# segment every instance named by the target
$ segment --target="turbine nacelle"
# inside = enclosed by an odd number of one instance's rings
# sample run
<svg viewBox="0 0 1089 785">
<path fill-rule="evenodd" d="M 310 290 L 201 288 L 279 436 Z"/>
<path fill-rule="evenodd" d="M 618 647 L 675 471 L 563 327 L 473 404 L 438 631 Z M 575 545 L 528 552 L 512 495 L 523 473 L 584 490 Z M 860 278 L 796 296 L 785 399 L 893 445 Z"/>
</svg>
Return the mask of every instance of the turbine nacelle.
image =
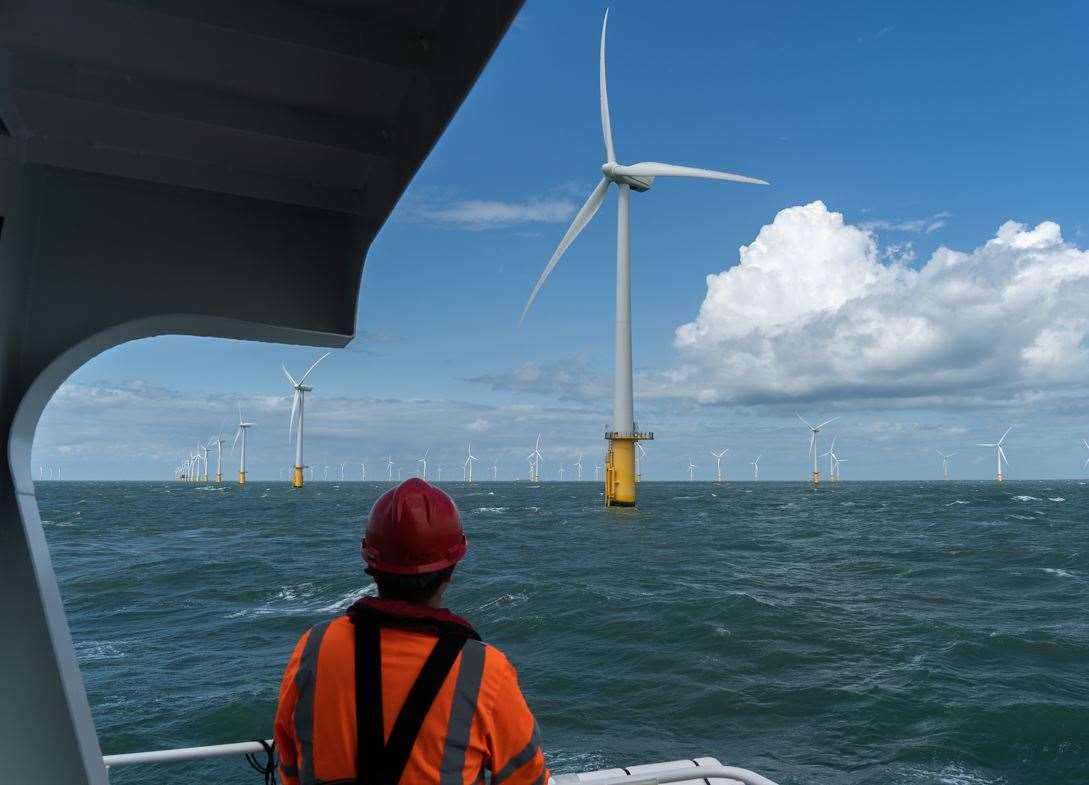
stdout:
<svg viewBox="0 0 1089 785">
<path fill-rule="evenodd" d="M 649 190 L 655 178 L 653 175 L 647 176 L 636 176 L 621 173 L 626 168 L 614 162 L 606 162 L 601 168 L 604 176 L 611 182 L 621 185 L 627 185 L 633 190 L 637 192 L 645 192 Z"/>
</svg>

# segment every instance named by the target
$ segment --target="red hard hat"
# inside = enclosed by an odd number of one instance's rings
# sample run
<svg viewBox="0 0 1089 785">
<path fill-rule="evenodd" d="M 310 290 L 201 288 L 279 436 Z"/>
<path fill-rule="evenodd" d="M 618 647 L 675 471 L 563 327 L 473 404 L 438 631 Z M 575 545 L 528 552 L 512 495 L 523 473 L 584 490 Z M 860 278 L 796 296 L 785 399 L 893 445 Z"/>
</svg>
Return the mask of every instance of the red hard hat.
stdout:
<svg viewBox="0 0 1089 785">
<path fill-rule="evenodd" d="M 412 478 L 382 495 L 373 506 L 370 512 L 362 544 L 362 555 L 368 566 L 381 572 L 400 574 L 420 574 L 438 571 L 456 564 L 467 552 L 467 544 L 456 505 L 446 493 L 420 479 Z"/>
</svg>

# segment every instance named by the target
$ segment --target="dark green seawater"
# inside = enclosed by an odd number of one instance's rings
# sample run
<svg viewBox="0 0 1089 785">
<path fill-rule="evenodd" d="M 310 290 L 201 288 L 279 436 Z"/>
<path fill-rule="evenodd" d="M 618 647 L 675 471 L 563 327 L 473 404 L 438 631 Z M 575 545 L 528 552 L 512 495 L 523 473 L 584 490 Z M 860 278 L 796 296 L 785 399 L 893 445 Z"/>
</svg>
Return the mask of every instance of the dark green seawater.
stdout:
<svg viewBox="0 0 1089 785">
<path fill-rule="evenodd" d="M 604 511 L 596 483 L 445 485 L 463 510 L 471 548 L 448 595 L 448 604 L 511 656 L 540 723 L 551 766 L 557 773 L 707 755 L 762 772 L 781 783 L 1081 784 L 1089 781 L 1089 486 L 1076 482 L 848 483 L 812 489 L 800 483 L 643 483 L 638 511 Z M 313 483 L 296 492 L 279 482 L 205 488 L 175 483 L 40 483 L 42 516 L 104 752 L 109 753 L 236 741 L 269 735 L 281 670 L 298 636 L 312 623 L 339 613 L 371 586 L 357 559 L 362 519 L 385 483 Z M 258 783 L 240 759 L 207 763 L 113 770 L 113 783 Z"/>
</svg>

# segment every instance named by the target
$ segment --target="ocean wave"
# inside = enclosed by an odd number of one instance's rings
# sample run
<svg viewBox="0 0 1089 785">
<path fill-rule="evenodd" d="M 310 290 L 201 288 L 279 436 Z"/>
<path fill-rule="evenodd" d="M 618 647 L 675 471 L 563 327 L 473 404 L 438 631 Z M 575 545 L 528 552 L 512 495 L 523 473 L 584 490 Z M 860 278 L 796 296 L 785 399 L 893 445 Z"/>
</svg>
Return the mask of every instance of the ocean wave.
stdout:
<svg viewBox="0 0 1089 785">
<path fill-rule="evenodd" d="M 1020 501 L 1040 501 L 1041 499 L 1037 497 L 1026 495 L 1016 495 L 1011 497 L 1013 500 Z"/>
<path fill-rule="evenodd" d="M 970 501 L 962 500 L 955 500 L 948 503 L 944 506 L 948 506 L 964 504 L 970 504 Z"/>
<path fill-rule="evenodd" d="M 282 587 L 262 604 L 240 609 L 227 614 L 227 618 L 235 618 L 270 615 L 303 615 L 340 612 L 346 609 L 361 596 L 373 596 L 376 591 L 376 586 L 373 582 L 341 595 L 331 602 L 328 596 L 321 596 L 316 586 L 310 583 Z"/>
<path fill-rule="evenodd" d="M 524 602 L 528 599 L 528 595 L 524 593 L 520 593 L 512 594 L 508 593 L 499 596 L 477 607 L 476 611 L 481 611 L 499 605 L 518 605 Z"/>
<path fill-rule="evenodd" d="M 1041 568 L 1044 572 L 1055 575 L 1059 577 L 1075 577 L 1073 574 L 1065 570 L 1058 568 Z"/>
<path fill-rule="evenodd" d="M 127 653 L 118 648 L 122 641 L 90 641 L 74 641 L 73 645 L 78 661 L 94 661 L 116 659 L 127 657 Z"/>
<path fill-rule="evenodd" d="M 1048 501 L 1057 502 L 1064 502 L 1067 500 L 1063 497 L 1049 497 Z"/>
<path fill-rule="evenodd" d="M 510 508 L 506 507 L 479 507 L 481 508 L 476 508 L 475 512 L 482 513 L 501 513 L 505 512 Z"/>
<path fill-rule="evenodd" d="M 919 767 L 908 768 L 907 773 L 914 778 L 907 782 L 914 782 L 941 785 L 996 785 L 1005 781 L 1001 779 L 996 780 L 978 771 L 972 770 L 960 764 L 948 764 L 938 769 L 930 769 Z"/>
</svg>

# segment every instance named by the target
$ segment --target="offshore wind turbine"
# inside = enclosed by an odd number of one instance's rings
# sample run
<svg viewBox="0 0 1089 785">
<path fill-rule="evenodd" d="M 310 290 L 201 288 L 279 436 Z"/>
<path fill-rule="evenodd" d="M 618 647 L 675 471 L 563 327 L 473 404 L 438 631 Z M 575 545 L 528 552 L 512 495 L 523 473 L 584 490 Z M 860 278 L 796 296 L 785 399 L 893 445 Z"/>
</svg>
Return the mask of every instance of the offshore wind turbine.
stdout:
<svg viewBox="0 0 1089 785">
<path fill-rule="evenodd" d="M 943 479 L 947 481 L 950 479 L 949 472 L 949 460 L 957 453 L 944 454 L 939 450 L 935 450 L 942 457 L 942 465 Z"/>
<path fill-rule="evenodd" d="M 564 481 L 565 473 L 565 466 L 561 463 L 559 467 L 559 479 L 561 482 Z"/>
<path fill-rule="evenodd" d="M 426 448 L 424 455 L 417 459 L 417 463 L 421 465 L 421 469 L 420 478 L 426 481 L 427 477 L 427 460 L 429 452 L 429 448 Z"/>
<path fill-rule="evenodd" d="M 209 441 L 209 446 L 214 444 L 217 449 L 217 471 L 215 477 L 215 481 L 218 485 L 222 483 L 222 446 L 225 442 L 220 433 Z"/>
<path fill-rule="evenodd" d="M 838 459 L 835 454 L 834 451 L 835 442 L 837 437 L 834 437 L 831 445 L 828 451 L 822 453 L 820 457 L 825 457 L 826 455 L 829 459 L 829 468 L 828 477 L 830 481 L 836 481 L 837 477 L 837 471 Z"/>
<path fill-rule="evenodd" d="M 728 451 L 728 447 L 717 453 L 712 450 L 710 454 L 716 459 L 716 483 L 722 483 L 721 461 Z"/>
<path fill-rule="evenodd" d="M 360 462 L 361 470 L 361 481 L 365 482 L 367 478 L 366 477 L 366 462 Z"/>
<path fill-rule="evenodd" d="M 1083 471 L 1087 467 L 1089 467 L 1089 458 L 1088 456 L 1083 466 Z M 1089 451 L 1089 441 L 1083 439 L 1083 444 Z"/>
<path fill-rule="evenodd" d="M 387 456 L 386 460 L 387 466 L 387 480 L 392 482 L 393 478 L 393 468 L 395 464 L 392 460 L 391 456 Z"/>
<path fill-rule="evenodd" d="M 208 445 L 199 443 L 198 448 L 202 456 L 203 466 L 203 470 L 200 481 L 207 482 L 208 478 Z"/>
<path fill-rule="evenodd" d="M 498 467 L 498 463 L 497 459 L 493 461 L 493 482 L 498 480 L 497 479 Z"/>
<path fill-rule="evenodd" d="M 471 448 L 471 443 L 468 443 L 467 456 L 464 465 L 467 472 L 467 482 L 472 483 L 472 464 L 479 459 L 472 455 Z"/>
<path fill-rule="evenodd" d="M 753 461 L 749 462 L 753 467 L 753 480 L 758 482 L 759 478 L 759 461 L 762 457 L 762 453 Z"/>
<path fill-rule="evenodd" d="M 598 465 L 595 465 L 594 470 L 595 468 L 595 481 L 599 481 L 600 479 L 600 471 L 602 467 Z"/>
<path fill-rule="evenodd" d="M 345 476 L 344 471 L 346 462 L 341 462 L 339 465 L 339 480 L 344 482 Z"/>
<path fill-rule="evenodd" d="M 291 433 L 296 421 L 296 412 L 298 416 L 298 429 L 296 439 L 296 446 L 295 465 L 293 473 L 292 485 L 295 489 L 303 486 L 304 480 L 303 470 L 305 465 L 303 460 L 304 426 L 304 413 L 305 393 L 314 389 L 305 383 L 308 376 L 330 353 L 327 352 L 310 366 L 297 382 L 282 363 L 283 372 L 294 389 L 292 408 L 289 423 L 288 440 L 290 444 Z"/>
<path fill-rule="evenodd" d="M 539 450 L 540 442 L 540 434 L 538 433 L 534 449 L 532 453 L 527 457 L 530 462 L 531 472 L 530 481 L 540 483 L 539 469 L 540 459 L 543 457 Z"/>
<path fill-rule="evenodd" d="M 997 465 L 996 481 L 1000 483 L 1004 481 L 1003 462 L 1008 464 L 1008 460 L 1006 457 L 1002 446 L 1006 437 L 1011 430 L 1013 426 L 1010 426 L 1000 439 L 995 443 L 981 443 L 976 446 L 981 446 L 994 448 L 996 457 Z"/>
<path fill-rule="evenodd" d="M 692 463 L 691 456 L 690 461 L 688 467 L 689 481 L 693 481 L 693 475 L 694 471 L 697 467 Z"/>
<path fill-rule="evenodd" d="M 577 472 L 577 476 L 576 481 L 582 481 L 581 473 L 582 475 L 582 460 L 583 454 L 580 452 L 576 461 L 573 465 Z"/>
<path fill-rule="evenodd" d="M 635 443 L 636 448 L 635 455 L 635 479 L 637 483 L 641 481 L 641 459 L 644 459 L 648 457 L 648 453 L 639 441 Z"/>
<path fill-rule="evenodd" d="M 618 186 L 617 261 L 616 265 L 613 415 L 612 429 L 606 434 L 609 444 L 605 475 L 605 501 L 608 506 L 634 506 L 636 499 L 635 444 L 640 440 L 650 440 L 654 435 L 639 431 L 634 420 L 631 321 L 629 206 L 631 191 L 642 192 L 648 191 L 656 177 L 678 176 L 765 185 L 765 181 L 749 177 L 711 170 L 653 162 L 622 165 L 617 162 L 612 136 L 605 67 L 605 47 L 608 12 L 606 12 L 601 33 L 599 51 L 599 91 L 601 120 L 606 159 L 601 168 L 603 176 L 573 220 L 534 287 L 521 316 L 523 320 L 545 281 L 569 246 L 592 219 L 602 204 L 611 184 Z"/>
<path fill-rule="evenodd" d="M 811 425 L 796 412 L 796 416 L 808 427 L 811 433 L 809 452 L 813 459 L 813 465 L 811 478 L 811 482 L 815 485 L 820 484 L 820 475 L 818 466 L 818 462 L 817 435 L 823 427 L 838 419 L 838 416 L 825 421 L 816 426 Z"/>
<path fill-rule="evenodd" d="M 239 405 L 239 423 L 232 448 L 232 452 L 241 437 L 240 465 L 238 479 L 238 484 L 243 486 L 246 482 L 246 436 L 247 430 L 255 425 L 254 423 L 246 422 L 242 413 L 241 407 Z"/>
</svg>

